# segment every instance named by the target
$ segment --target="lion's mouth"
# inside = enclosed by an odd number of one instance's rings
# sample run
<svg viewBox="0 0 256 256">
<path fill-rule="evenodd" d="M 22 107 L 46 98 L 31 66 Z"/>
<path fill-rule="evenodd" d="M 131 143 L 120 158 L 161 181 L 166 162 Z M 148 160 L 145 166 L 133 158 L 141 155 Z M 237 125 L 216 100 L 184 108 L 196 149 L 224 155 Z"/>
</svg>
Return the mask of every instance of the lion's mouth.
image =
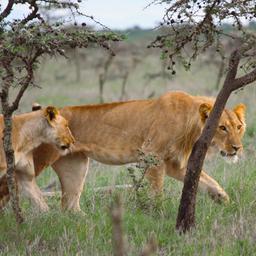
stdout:
<svg viewBox="0 0 256 256">
<path fill-rule="evenodd" d="M 66 145 L 62 145 L 61 144 L 60 149 L 63 150 L 69 149 L 70 145 L 68 144 Z"/>
<path fill-rule="evenodd" d="M 224 151 L 221 150 L 220 152 L 221 156 L 226 157 L 231 157 L 236 156 L 236 152 L 232 153 L 228 153 Z"/>
<path fill-rule="evenodd" d="M 224 151 L 220 151 L 221 156 L 224 157 L 225 161 L 229 163 L 237 163 L 239 159 L 237 154 L 236 152 L 232 153 L 228 153 Z"/>
<path fill-rule="evenodd" d="M 58 150 L 61 155 L 65 155 L 69 153 L 71 148 L 71 144 L 67 143 L 68 144 L 62 144 L 56 145 L 56 146 Z"/>
</svg>

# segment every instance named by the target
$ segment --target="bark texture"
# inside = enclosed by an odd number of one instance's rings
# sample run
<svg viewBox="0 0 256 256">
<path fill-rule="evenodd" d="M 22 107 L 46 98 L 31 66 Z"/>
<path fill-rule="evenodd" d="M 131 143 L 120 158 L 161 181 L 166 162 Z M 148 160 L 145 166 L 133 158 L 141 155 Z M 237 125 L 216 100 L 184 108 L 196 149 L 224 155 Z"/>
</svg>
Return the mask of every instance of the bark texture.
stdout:
<svg viewBox="0 0 256 256">
<path fill-rule="evenodd" d="M 23 222 L 24 220 L 22 216 L 21 210 L 19 205 L 18 188 L 15 178 L 15 164 L 14 152 L 12 148 L 12 138 L 11 134 L 12 130 L 12 125 L 11 116 L 9 113 L 6 115 L 4 115 L 4 121 L 5 127 L 3 133 L 4 137 L 3 138 L 3 145 L 6 156 L 7 167 L 7 171 L 6 176 L 9 193 L 10 198 L 11 200 L 11 204 L 15 214 L 16 220 L 19 224 Z"/>
<path fill-rule="evenodd" d="M 9 99 L 9 91 L 13 83 L 14 75 L 13 71 L 11 67 L 12 59 L 7 60 L 9 61 L 3 62 L 3 66 L 6 72 L 2 85 L 2 89 L 0 93 L 1 104 L 4 123 L 3 138 L 3 146 L 5 154 L 7 167 L 6 177 L 9 194 L 12 207 L 15 214 L 16 220 L 19 224 L 24 221 L 19 204 L 18 187 L 15 178 L 15 159 L 14 152 L 12 146 L 12 114 L 18 107 L 19 102 L 24 92 L 28 86 L 32 76 L 25 81 L 29 83 L 23 83 L 15 99 L 11 105 Z"/>
</svg>

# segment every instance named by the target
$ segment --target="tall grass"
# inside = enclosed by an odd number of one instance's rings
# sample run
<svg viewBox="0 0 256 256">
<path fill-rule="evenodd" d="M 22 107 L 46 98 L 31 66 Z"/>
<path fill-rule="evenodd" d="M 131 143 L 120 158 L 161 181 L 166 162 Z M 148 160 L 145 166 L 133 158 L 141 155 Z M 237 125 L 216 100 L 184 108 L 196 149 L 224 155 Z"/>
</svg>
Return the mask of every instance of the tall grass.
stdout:
<svg viewBox="0 0 256 256">
<path fill-rule="evenodd" d="M 158 255 L 255 255 L 256 249 L 256 211 L 255 186 L 256 182 L 255 159 L 255 127 L 256 119 L 254 107 L 256 89 L 252 87 L 233 95 L 229 102 L 230 106 L 240 102 L 246 103 L 248 107 L 247 121 L 248 133 L 245 138 L 246 152 L 244 160 L 236 165 L 227 165 L 219 156 L 206 163 L 206 170 L 211 175 L 222 185 L 230 196 L 231 202 L 227 205 L 217 205 L 206 194 L 198 193 L 196 218 L 197 228 L 187 235 L 180 236 L 175 230 L 175 224 L 182 184 L 166 177 L 163 197 L 156 200 L 150 197 L 146 189 L 137 194 L 129 190 L 116 190 L 111 193 L 96 191 L 95 187 L 132 183 L 125 166 L 121 167 L 106 166 L 95 163 L 91 164 L 89 175 L 81 199 L 81 207 L 85 214 L 64 213 L 60 211 L 60 200 L 58 196 L 47 199 L 51 209 L 49 213 L 41 214 L 32 211 L 28 202 L 24 201 L 22 205 L 27 221 L 19 227 L 16 226 L 11 210 L 7 209 L 0 217 L 0 255 L 112 255 L 111 228 L 109 208 L 116 192 L 121 195 L 125 211 L 123 223 L 128 247 L 128 255 L 138 255 L 139 250 L 153 232 L 158 242 Z M 82 77 L 80 82 L 75 82 L 75 67 L 71 59 L 69 63 L 62 59 L 47 60 L 38 73 L 38 80 L 43 89 L 31 89 L 24 97 L 19 112 L 29 111 L 33 102 L 37 101 L 43 105 L 52 104 L 59 106 L 92 103 L 98 103 L 98 74 L 99 70 L 95 68 L 96 62 L 100 60 L 102 52 L 90 50 L 85 60 L 81 59 L 81 71 Z M 215 85 L 216 67 L 199 63 L 193 66 L 191 71 L 187 72 L 178 67 L 176 76 L 169 80 L 159 78 L 146 82 L 144 77 L 147 72 L 158 72 L 162 69 L 159 53 L 145 54 L 140 64 L 129 76 L 127 87 L 128 98 L 145 98 L 153 93 L 157 96 L 168 90 L 181 90 L 200 95 L 216 95 Z M 120 79 L 107 81 L 104 96 L 107 101 L 117 100 L 120 96 L 121 86 Z M 38 182 L 42 188 L 56 175 L 49 169 L 39 177 Z M 129 57 L 120 55 L 123 62 L 127 62 Z M 109 73 L 116 72 L 114 65 Z"/>
<path fill-rule="evenodd" d="M 175 221 L 178 207 L 182 184 L 167 177 L 163 197 L 156 200 L 150 197 L 146 190 L 139 194 L 126 190 L 115 190 L 111 193 L 95 191 L 95 187 L 113 184 L 123 184 L 132 183 L 126 169 L 122 167 L 115 168 L 93 164 L 86 183 L 86 187 L 81 199 L 81 207 L 85 214 L 62 213 L 59 209 L 60 202 L 58 196 L 48 200 L 51 208 L 50 213 L 40 214 L 32 211 L 27 202 L 22 202 L 25 209 L 26 222 L 17 228 L 12 214 L 9 209 L 1 215 L 0 222 L 0 248 L 2 255 L 111 255 L 112 251 L 111 232 L 111 224 L 109 212 L 109 208 L 116 192 L 121 196 L 125 210 L 123 223 L 128 247 L 128 255 L 136 255 L 145 243 L 150 235 L 154 233 L 158 242 L 158 255 L 219 255 L 254 255 L 256 247 L 256 224 L 255 220 L 256 212 L 255 185 L 256 176 L 255 167 L 255 156 L 252 157 L 236 165 L 229 165 L 220 160 L 206 164 L 210 174 L 217 179 L 231 197 L 231 202 L 227 205 L 219 205 L 215 203 L 206 195 L 202 193 L 198 194 L 196 215 L 197 223 L 197 228 L 187 235 L 180 236 L 175 230 Z M 39 181 L 41 185 L 48 182 L 41 177 Z"/>
</svg>

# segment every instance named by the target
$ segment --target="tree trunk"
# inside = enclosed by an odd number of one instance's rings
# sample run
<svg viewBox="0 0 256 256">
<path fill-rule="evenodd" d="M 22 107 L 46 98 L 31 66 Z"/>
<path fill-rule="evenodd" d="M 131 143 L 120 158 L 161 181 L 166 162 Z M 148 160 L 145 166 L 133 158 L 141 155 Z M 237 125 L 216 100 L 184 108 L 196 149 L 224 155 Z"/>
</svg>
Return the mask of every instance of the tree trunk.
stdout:
<svg viewBox="0 0 256 256">
<path fill-rule="evenodd" d="M 129 73 L 127 70 L 123 77 L 121 90 L 121 94 L 119 100 L 125 100 L 126 94 L 126 86 L 129 74 Z"/>
<path fill-rule="evenodd" d="M 176 229 L 180 231 L 185 232 L 189 230 L 195 226 L 195 212 L 196 194 L 201 171 L 207 150 L 213 137 L 215 132 L 218 125 L 219 120 L 223 110 L 230 95 L 233 91 L 243 87 L 255 81 L 256 79 L 256 68 L 242 77 L 236 78 L 237 73 L 237 69 L 240 61 L 241 55 L 246 49 L 235 49 L 230 56 L 228 73 L 227 73 L 223 87 L 220 91 L 216 99 L 215 103 L 203 130 L 201 135 L 198 140 L 193 147 L 192 152 L 189 158 L 188 163 L 186 174 L 184 181 L 184 185 L 177 218 L 176 225 Z"/>
<path fill-rule="evenodd" d="M 16 97 L 11 106 L 8 101 L 9 99 L 9 90 L 13 84 L 13 78 L 14 76 L 11 64 L 13 62 L 10 60 L 3 64 L 6 72 L 6 76 L 2 79 L 2 83 L 1 85 L 2 89 L 0 93 L 1 102 L 3 118 L 4 123 L 3 138 L 3 146 L 5 154 L 7 169 L 6 176 L 10 199 L 12 207 L 14 211 L 17 223 L 22 223 L 23 219 L 19 205 L 18 189 L 17 184 L 15 178 L 15 161 L 14 152 L 12 146 L 12 115 L 14 111 L 18 108 L 19 101 L 28 85 L 30 80 L 31 80 L 31 76 L 28 77 L 28 84 L 24 84 L 20 89 Z"/>
<path fill-rule="evenodd" d="M 103 91 L 105 82 L 105 78 L 103 74 L 100 74 L 99 77 L 99 97 L 100 103 L 104 103 Z"/>
<path fill-rule="evenodd" d="M 176 229 L 185 232 L 195 225 L 195 211 L 196 195 L 201 171 L 206 153 L 212 139 L 216 130 L 221 114 L 224 109 L 226 103 L 231 93 L 229 85 L 224 85 L 217 98 L 210 115 L 203 130 L 202 134 L 194 146 L 191 154 L 188 161 L 187 172 L 185 177 L 184 184 L 176 225 Z"/>
<path fill-rule="evenodd" d="M 14 211 L 16 217 L 16 221 L 20 224 L 24 221 L 21 212 L 19 205 L 18 189 L 17 184 L 15 178 L 15 163 L 14 152 L 12 146 L 12 139 L 11 135 L 12 131 L 12 121 L 11 114 L 6 111 L 6 113 L 4 110 L 4 123 L 5 127 L 3 133 L 4 137 L 3 138 L 3 145 L 5 153 L 7 166 L 7 171 L 6 176 L 7 182 L 10 198 L 11 204 Z"/>
<path fill-rule="evenodd" d="M 201 172 L 206 153 L 212 139 L 216 130 L 220 117 L 228 99 L 231 93 L 234 89 L 234 83 L 237 72 L 237 68 L 240 60 L 240 55 L 237 49 L 231 55 L 229 62 L 229 70 L 226 76 L 225 82 L 216 99 L 215 103 L 211 112 L 207 120 L 201 135 L 198 140 L 195 144 L 193 148 L 190 156 L 188 162 L 186 174 L 184 181 L 184 185 L 176 222 L 176 229 L 182 232 L 188 231 L 195 226 L 195 211 L 196 195 Z"/>
</svg>

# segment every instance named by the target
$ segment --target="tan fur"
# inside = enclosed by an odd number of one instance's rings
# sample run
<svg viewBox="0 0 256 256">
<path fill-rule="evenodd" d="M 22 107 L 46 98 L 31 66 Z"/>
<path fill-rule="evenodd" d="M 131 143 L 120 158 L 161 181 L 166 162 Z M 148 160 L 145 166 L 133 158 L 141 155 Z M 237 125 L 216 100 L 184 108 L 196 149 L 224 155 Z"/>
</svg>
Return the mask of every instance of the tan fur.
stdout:
<svg viewBox="0 0 256 256">
<path fill-rule="evenodd" d="M 16 170 L 15 175 L 19 190 L 30 199 L 39 209 L 44 211 L 48 209 L 48 207 L 43 198 L 40 191 L 35 182 L 35 175 L 33 159 L 33 149 L 34 149 L 44 142 L 49 143 L 63 155 L 65 150 L 68 154 L 68 148 L 74 143 L 74 139 L 68 127 L 67 120 L 63 118 L 55 107 L 50 106 L 45 109 L 35 112 L 28 113 L 16 116 L 14 116 L 13 121 L 12 142 L 15 158 L 15 166 Z M 0 180 L 0 207 L 1 209 L 9 198 L 9 193 L 7 185 L 5 173 L 6 171 L 6 163 L 2 139 L 0 145 L 0 173 L 2 176 Z M 2 138 L 4 126 L 2 115 L 0 118 L 0 135 Z"/>
<path fill-rule="evenodd" d="M 183 182 L 187 163 L 193 145 L 201 133 L 204 124 L 215 99 L 197 96 L 192 96 L 182 92 L 170 92 L 157 99 L 142 100 L 96 105 L 65 107 L 60 110 L 62 115 L 69 121 L 70 128 L 77 142 L 76 153 L 59 158 L 58 154 L 52 147 L 43 145 L 34 151 L 35 170 L 37 175 L 47 166 L 52 165 L 61 180 L 63 197 L 61 206 L 66 209 L 80 210 L 79 199 L 87 171 L 88 157 L 106 164 L 117 165 L 135 162 L 139 161 L 139 150 L 145 153 L 154 153 L 161 161 L 160 167 L 155 167 L 148 170 L 147 175 L 154 189 L 159 192 L 162 190 L 163 178 L 165 174 Z M 223 127 L 217 129 L 212 144 L 219 148 L 223 155 L 232 160 L 242 151 L 241 139 L 245 130 L 244 113 L 245 107 L 241 105 L 232 110 L 224 110 L 220 120 L 220 126 L 225 126 L 228 131 L 223 131 Z M 215 200 L 228 201 L 228 196 L 218 183 L 202 171 L 199 186 L 210 194 Z"/>
</svg>

